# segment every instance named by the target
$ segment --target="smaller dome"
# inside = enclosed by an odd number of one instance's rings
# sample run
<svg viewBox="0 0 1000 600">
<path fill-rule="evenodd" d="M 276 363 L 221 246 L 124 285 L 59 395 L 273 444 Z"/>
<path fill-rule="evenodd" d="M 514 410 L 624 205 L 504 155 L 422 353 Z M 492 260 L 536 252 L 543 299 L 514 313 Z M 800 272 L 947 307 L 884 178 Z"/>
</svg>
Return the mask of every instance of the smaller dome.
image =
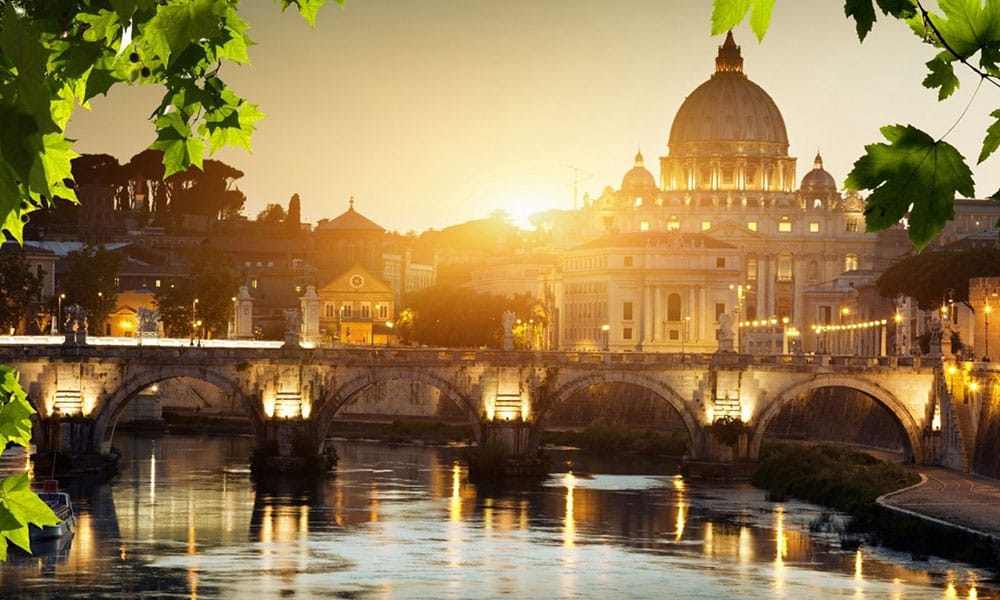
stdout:
<svg viewBox="0 0 1000 600">
<path fill-rule="evenodd" d="M 820 154 L 818 152 L 814 162 L 814 168 L 804 176 L 801 183 L 800 191 L 807 192 L 837 192 L 837 186 L 833 176 L 823 168 L 823 162 Z"/>
<path fill-rule="evenodd" d="M 651 172 L 644 167 L 644 161 L 641 152 L 637 152 L 635 159 L 634 167 L 625 174 L 622 180 L 621 189 L 625 194 L 631 197 L 642 197 L 647 196 L 651 192 L 655 195 L 657 187 L 656 181 Z"/>
</svg>

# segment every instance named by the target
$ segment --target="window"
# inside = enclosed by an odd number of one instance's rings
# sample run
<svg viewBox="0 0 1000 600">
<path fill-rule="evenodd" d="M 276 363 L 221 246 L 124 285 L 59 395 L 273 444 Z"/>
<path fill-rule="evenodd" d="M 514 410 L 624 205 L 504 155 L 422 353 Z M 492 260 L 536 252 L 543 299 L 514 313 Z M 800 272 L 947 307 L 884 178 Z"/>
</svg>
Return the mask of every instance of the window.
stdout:
<svg viewBox="0 0 1000 600">
<path fill-rule="evenodd" d="M 649 222 L 647 221 L 641 221 L 640 224 L 640 231 L 649 231 L 650 227 Z"/>
<path fill-rule="evenodd" d="M 720 316 L 726 312 L 724 303 L 715 303 L 715 318 L 717 322 Z"/>
<path fill-rule="evenodd" d="M 792 268 L 792 255 L 783 254 L 778 257 L 778 268 L 777 279 L 780 281 L 790 281 L 793 279 Z"/>
<path fill-rule="evenodd" d="M 670 330 L 669 333 L 669 339 L 672 341 L 676 341 L 680 339 L 679 332 L 678 330 Z"/>
<path fill-rule="evenodd" d="M 252 280 L 251 278 L 251 287 L 255 289 L 259 288 L 258 287 L 258 280 L 257 278 L 253 278 Z"/>
<path fill-rule="evenodd" d="M 819 322 L 826 324 L 832 324 L 832 308 L 829 306 L 820 306 L 819 309 Z"/>
<path fill-rule="evenodd" d="M 622 318 L 626 321 L 631 321 L 633 318 L 633 302 L 624 302 L 623 305 Z"/>
<path fill-rule="evenodd" d="M 704 231 L 711 229 L 711 222 L 709 221 L 702 221 L 701 226 L 701 230 Z"/>
<path fill-rule="evenodd" d="M 846 232 L 858 232 L 858 225 L 856 220 L 851 219 L 846 222 Z"/>
<path fill-rule="evenodd" d="M 674 215 L 667 224 L 667 231 L 678 231 L 680 228 L 680 223 Z"/>
<path fill-rule="evenodd" d="M 370 303 L 364 302 L 360 304 L 360 318 L 367 319 L 371 317 L 371 307 Z"/>
<path fill-rule="evenodd" d="M 330 302 L 325 302 L 324 305 L 324 314 L 325 318 L 332 318 L 335 316 L 334 305 Z"/>
<path fill-rule="evenodd" d="M 622 329 L 622 335 L 623 339 L 627 340 L 631 340 L 632 338 L 632 332 L 633 332 L 632 328 L 628 327 Z"/>
<path fill-rule="evenodd" d="M 810 222 L 809 225 L 809 232 L 812 233 L 818 233 L 820 230 L 820 226 L 819 222 Z"/>
<path fill-rule="evenodd" d="M 858 259 L 857 255 L 853 254 L 849 254 L 845 256 L 844 265 L 844 271 L 854 271 L 858 270 L 859 266 Z"/>
<path fill-rule="evenodd" d="M 161 281 L 160 279 L 156 279 L 154 284 L 156 288 L 160 288 L 161 286 Z"/>
<path fill-rule="evenodd" d="M 667 321 L 681 321 L 681 299 L 680 295 L 676 293 L 668 294 L 667 303 Z"/>
<path fill-rule="evenodd" d="M 746 258 L 747 278 L 749 280 L 756 280 L 757 276 L 757 267 L 758 265 L 756 256 L 752 254 L 748 254 Z"/>
<path fill-rule="evenodd" d="M 344 318 L 349 319 L 353 317 L 353 305 L 349 304 L 345 304 L 341 306 L 341 318 L 344 319 Z"/>
<path fill-rule="evenodd" d="M 747 229 L 751 231 L 756 232 L 758 229 L 758 225 L 756 221 L 751 221 L 747 222 Z"/>
<path fill-rule="evenodd" d="M 781 233 L 788 233 L 792 232 L 792 223 L 786 219 L 779 222 L 778 227 L 778 231 Z"/>
<path fill-rule="evenodd" d="M 725 257 L 716 257 L 716 268 L 725 268 L 726 264 L 726 262 Z"/>
<path fill-rule="evenodd" d="M 388 304 L 376 304 L 376 318 L 383 320 L 388 319 Z"/>
<path fill-rule="evenodd" d="M 633 265 L 633 257 L 631 256 L 625 256 L 624 259 L 624 266 L 627 267 L 632 267 Z"/>
</svg>

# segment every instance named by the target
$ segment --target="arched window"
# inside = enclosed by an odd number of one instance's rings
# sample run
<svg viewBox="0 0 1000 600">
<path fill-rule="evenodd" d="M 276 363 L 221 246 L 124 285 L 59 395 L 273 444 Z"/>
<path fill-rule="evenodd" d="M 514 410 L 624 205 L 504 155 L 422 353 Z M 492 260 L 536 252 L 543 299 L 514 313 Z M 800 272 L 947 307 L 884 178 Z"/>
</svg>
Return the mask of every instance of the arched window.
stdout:
<svg viewBox="0 0 1000 600">
<path fill-rule="evenodd" d="M 859 269 L 859 264 L 857 255 L 853 254 L 849 254 L 845 256 L 844 265 L 844 271 L 847 272 L 851 271 L 855 271 Z"/>
<path fill-rule="evenodd" d="M 680 295 L 676 293 L 668 294 L 667 303 L 667 321 L 681 321 L 681 299 Z"/>
</svg>

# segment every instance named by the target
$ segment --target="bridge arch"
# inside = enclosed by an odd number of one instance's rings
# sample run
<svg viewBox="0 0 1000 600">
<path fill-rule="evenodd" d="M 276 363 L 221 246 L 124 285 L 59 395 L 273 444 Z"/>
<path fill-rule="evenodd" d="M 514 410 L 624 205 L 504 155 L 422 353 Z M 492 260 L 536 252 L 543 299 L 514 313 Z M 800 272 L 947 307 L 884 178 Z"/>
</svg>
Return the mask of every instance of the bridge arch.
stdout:
<svg viewBox="0 0 1000 600">
<path fill-rule="evenodd" d="M 415 367 L 396 367 L 379 369 L 363 372 L 345 382 L 324 398 L 320 407 L 314 417 L 317 437 L 322 446 L 330 426 L 341 407 L 362 391 L 380 383 L 397 380 L 421 383 L 439 389 L 443 396 L 451 398 L 468 417 L 473 426 L 479 423 L 479 406 L 471 404 L 464 391 L 451 380 L 440 375 L 431 369 Z"/>
<path fill-rule="evenodd" d="M 908 407 L 890 392 L 876 383 L 862 378 L 833 374 L 817 376 L 809 380 L 792 385 L 780 391 L 761 413 L 755 418 L 756 422 L 750 442 L 749 454 L 752 459 L 757 460 L 764 435 L 770 422 L 791 402 L 800 396 L 822 388 L 841 387 L 859 391 L 888 409 L 902 428 L 904 437 L 909 445 L 909 451 L 914 462 L 921 463 L 924 457 L 924 450 L 922 442 L 922 431 Z"/>
<path fill-rule="evenodd" d="M 264 432 L 264 417 L 261 406 L 245 393 L 238 382 L 215 369 L 198 366 L 176 365 L 167 365 L 158 367 L 140 369 L 130 374 L 112 394 L 101 404 L 95 421 L 94 434 L 94 442 L 99 447 L 109 448 L 116 425 L 130 398 L 151 385 L 170 378 L 183 377 L 195 379 L 206 382 L 235 397 L 250 421 L 256 437 L 261 438 Z"/>
<path fill-rule="evenodd" d="M 622 371 L 600 373 L 592 373 L 574 377 L 558 386 L 538 409 L 538 421 L 540 426 L 549 419 L 554 409 L 566 402 L 574 395 L 592 386 L 600 384 L 617 383 L 631 384 L 651 391 L 673 408 L 680 417 L 688 434 L 691 455 L 696 458 L 701 455 L 702 429 L 698 418 L 689 408 L 689 404 L 670 387 L 657 378 L 636 372 Z"/>
</svg>

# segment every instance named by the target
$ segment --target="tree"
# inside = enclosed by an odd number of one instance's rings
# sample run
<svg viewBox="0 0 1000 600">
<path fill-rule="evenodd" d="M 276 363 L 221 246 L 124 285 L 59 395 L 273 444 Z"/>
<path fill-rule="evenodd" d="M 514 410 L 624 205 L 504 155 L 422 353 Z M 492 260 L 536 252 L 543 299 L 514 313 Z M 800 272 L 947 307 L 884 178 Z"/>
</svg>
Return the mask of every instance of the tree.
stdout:
<svg viewBox="0 0 1000 600">
<path fill-rule="evenodd" d="M 962 251 L 934 251 L 909 256 L 898 262 L 881 274 L 877 282 L 880 295 L 888 298 L 903 295 L 913 298 L 921 310 L 934 310 L 940 307 L 950 291 L 954 301 L 968 303 L 969 297 L 969 279 L 977 277 L 1000 276 L 1000 248 L 976 248 Z M 921 274 L 915 278 L 914 273 Z"/>
<path fill-rule="evenodd" d="M 158 292 L 155 298 L 167 335 L 173 337 L 182 337 L 195 334 L 211 338 L 226 335 L 233 313 L 233 299 L 237 292 L 241 279 L 229 256 L 210 244 L 203 244 L 189 253 L 190 277 Z M 198 320 L 202 324 L 196 328 Z"/>
<path fill-rule="evenodd" d="M 299 233 L 301 229 L 301 208 L 299 195 L 296 193 L 290 198 L 288 208 L 285 219 L 286 226 L 289 232 L 294 235 Z"/>
<path fill-rule="evenodd" d="M 535 310 L 536 302 L 527 295 L 519 295 L 512 298 L 489 294 L 478 293 L 468 288 L 452 286 L 437 286 L 407 295 L 398 325 L 403 339 L 426 345 L 453 347 L 476 347 L 487 346 L 499 348 L 503 342 L 502 317 L 505 310 L 513 310 L 523 322 L 514 327 L 519 348 L 529 348 L 536 333 L 528 322 L 536 319 L 539 326 L 544 326 L 544 317 Z"/>
<path fill-rule="evenodd" d="M 125 259 L 122 254 L 111 251 L 101 246 L 88 246 L 67 255 L 67 272 L 63 279 L 63 288 L 66 298 L 63 302 L 64 306 L 77 304 L 87 309 L 88 328 L 91 335 L 104 335 L 109 314 L 116 305 L 118 293 L 117 282 L 119 271 Z"/>
<path fill-rule="evenodd" d="M 22 324 L 27 319 L 26 310 L 40 295 L 42 287 L 42 281 L 40 277 L 32 273 L 29 263 L 21 250 L 5 245 L 0 253 L 0 331 L 5 332 L 23 329 Z"/>
<path fill-rule="evenodd" d="M 285 209 L 279 204 L 275 203 L 270 203 L 257 215 L 256 220 L 257 222 L 262 224 L 277 225 L 282 223 L 285 221 L 286 217 Z"/>
<path fill-rule="evenodd" d="M 39 2 L 35 0 L 6 0 L 0 3 L 0 140 L 0 229 L 20 242 L 28 215 L 60 198 L 76 202 L 70 161 L 76 156 L 64 130 L 76 106 L 119 85 L 161 84 L 166 93 L 151 117 L 158 136 L 151 147 L 162 150 L 166 177 L 191 165 L 200 166 L 207 146 L 213 152 L 226 144 L 248 148 L 255 122 L 263 116 L 256 106 L 235 95 L 218 75 L 222 62 L 248 63 L 246 25 L 237 12 L 239 0 L 157 0 L 101 2 L 86 0 Z M 0 481 L 0 561 L 6 558 L 7 540 L 29 551 L 28 526 L 57 524 L 53 512 L 30 491 L 27 472 Z M 32 409 L 14 371 L 3 366 L 0 384 L 0 452 L 10 443 L 26 446 L 30 443 Z M 282 10 L 294 5 L 310 24 L 326 0 L 281 0 Z"/>
<path fill-rule="evenodd" d="M 963 156 L 954 146 L 911 125 L 894 124 L 883 127 L 881 132 L 888 142 L 865 145 L 865 154 L 857 160 L 845 183 L 848 190 L 870 190 L 865 211 L 867 232 L 882 231 L 906 219 L 909 239 L 920 250 L 942 230 L 946 222 L 954 218 L 954 197 L 959 193 L 967 197 L 975 196 L 973 176 Z M 1000 88 L 1000 26 L 1000 4 L 994 0 L 939 0 L 940 15 L 926 8 L 927 0 L 845 0 L 845 16 L 855 21 L 859 40 L 863 42 L 877 20 L 876 5 L 883 15 L 907 23 L 922 43 L 929 43 L 941 51 L 926 64 L 929 73 L 923 82 L 924 87 L 936 91 L 941 102 L 957 91 L 960 83 L 955 71 L 956 63 L 973 71 L 984 82 Z M 774 0 L 714 0 L 712 34 L 720 34 L 734 27 L 750 14 L 750 24 L 758 39 L 763 39 L 769 24 Z M 988 128 L 978 156 L 980 164 L 1000 148 L 1000 112 L 999 108 L 989 114 L 996 121 Z M 1000 190 L 992 198 L 1000 197 Z"/>
</svg>

